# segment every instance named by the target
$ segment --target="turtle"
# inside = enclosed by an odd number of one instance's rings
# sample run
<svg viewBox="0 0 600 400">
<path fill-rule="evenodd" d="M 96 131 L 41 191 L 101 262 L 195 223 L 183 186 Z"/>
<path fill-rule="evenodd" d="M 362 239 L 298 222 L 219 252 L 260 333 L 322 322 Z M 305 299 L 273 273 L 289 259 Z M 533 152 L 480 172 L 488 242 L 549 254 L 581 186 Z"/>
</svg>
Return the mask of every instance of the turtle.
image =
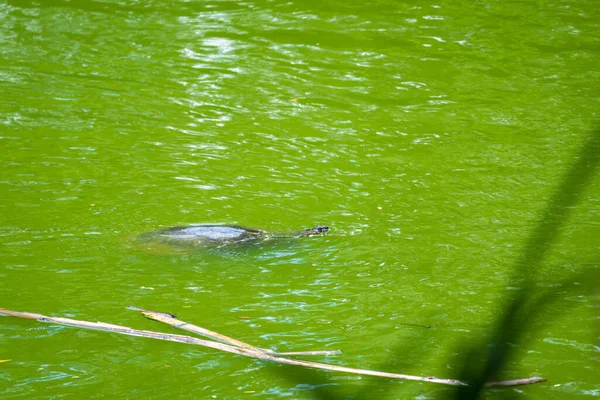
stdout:
<svg viewBox="0 0 600 400">
<path fill-rule="evenodd" d="M 202 224 L 185 226 L 177 226 L 146 233 L 140 236 L 139 239 L 143 239 L 173 244 L 190 245 L 226 245 L 240 243 L 259 242 L 275 238 L 290 237 L 312 236 L 324 234 L 329 231 L 329 227 L 320 225 L 313 228 L 304 229 L 288 234 L 275 234 L 260 230 L 234 225 Z"/>
</svg>

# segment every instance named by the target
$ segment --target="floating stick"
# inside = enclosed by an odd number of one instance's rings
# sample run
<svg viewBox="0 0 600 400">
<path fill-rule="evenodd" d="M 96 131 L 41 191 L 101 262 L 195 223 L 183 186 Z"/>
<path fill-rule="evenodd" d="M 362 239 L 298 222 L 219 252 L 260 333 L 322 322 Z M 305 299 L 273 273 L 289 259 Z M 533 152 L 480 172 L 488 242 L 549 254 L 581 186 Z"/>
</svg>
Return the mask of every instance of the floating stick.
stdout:
<svg viewBox="0 0 600 400">
<path fill-rule="evenodd" d="M 532 377 L 530 378 L 526 378 L 510 380 L 503 381 L 489 382 L 485 383 L 484 386 L 485 388 L 500 387 L 507 387 L 525 385 L 543 382 L 547 379 L 540 377 Z"/>
<path fill-rule="evenodd" d="M 195 338 L 189 336 L 169 334 L 150 331 L 133 329 L 128 327 L 103 323 L 76 320 L 67 318 L 51 317 L 34 313 L 12 311 L 0 308 L 0 315 L 37 320 L 37 321 L 98 330 L 129 335 L 203 346 L 241 355 L 284 364 L 301 366 L 318 369 L 382 377 L 435 383 L 456 386 L 466 386 L 467 384 L 459 380 L 417 376 L 344 367 L 327 364 L 278 357 L 258 351 Z M 539 376 L 514 380 L 487 383 L 485 387 L 500 387 L 515 386 L 547 381 Z"/>
<path fill-rule="evenodd" d="M 270 349 L 259 348 L 232 338 L 189 323 L 178 319 L 175 315 L 167 313 L 149 310 L 145 310 L 134 306 L 128 306 L 127 309 L 138 311 L 147 318 L 167 324 L 173 327 L 189 331 L 218 341 L 232 346 L 276 356 L 285 355 L 333 355 L 342 353 L 338 350 L 330 351 L 316 351 L 294 352 L 276 352 Z"/>
</svg>

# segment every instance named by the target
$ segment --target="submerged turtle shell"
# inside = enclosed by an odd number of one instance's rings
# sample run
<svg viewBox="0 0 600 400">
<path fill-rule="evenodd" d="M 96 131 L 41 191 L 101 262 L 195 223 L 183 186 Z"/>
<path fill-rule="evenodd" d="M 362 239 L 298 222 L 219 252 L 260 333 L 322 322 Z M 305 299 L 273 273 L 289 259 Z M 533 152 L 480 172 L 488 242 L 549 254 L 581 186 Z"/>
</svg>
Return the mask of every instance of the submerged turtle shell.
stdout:
<svg viewBox="0 0 600 400">
<path fill-rule="evenodd" d="M 161 241 L 195 244 L 204 243 L 208 244 L 212 243 L 216 244 L 237 243 L 260 239 L 264 239 L 268 237 L 267 233 L 259 230 L 246 228 L 239 226 L 213 225 L 192 225 L 183 227 L 174 227 L 161 230 L 144 235 L 146 238 L 161 239 Z"/>
<path fill-rule="evenodd" d="M 317 235 L 326 232 L 330 229 L 325 226 L 301 230 L 290 235 L 282 235 L 270 234 L 264 231 L 260 230 L 231 225 L 222 225 L 202 224 L 196 225 L 174 227 L 151 232 L 141 235 L 138 239 L 144 241 L 159 243 L 188 246 L 203 245 L 209 246 L 214 245 L 218 246 L 236 243 L 255 242 L 262 241 L 278 237 L 291 237 Z"/>
</svg>

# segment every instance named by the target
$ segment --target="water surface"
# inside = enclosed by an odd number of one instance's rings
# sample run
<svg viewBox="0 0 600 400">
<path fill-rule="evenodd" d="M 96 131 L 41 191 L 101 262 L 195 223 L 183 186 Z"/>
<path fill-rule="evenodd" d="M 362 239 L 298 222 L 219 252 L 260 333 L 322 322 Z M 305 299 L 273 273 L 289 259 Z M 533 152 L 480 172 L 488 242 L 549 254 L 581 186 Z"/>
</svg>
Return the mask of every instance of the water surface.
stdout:
<svg viewBox="0 0 600 400">
<path fill-rule="evenodd" d="M 129 305 L 175 313 L 181 318 L 259 346 L 283 350 L 342 349 L 343 356 L 314 359 L 342 365 L 456 379 L 463 360 L 457 345 L 485 338 L 503 300 L 519 290 L 511 271 L 556 187 L 598 119 L 598 7 L 591 1 L 473 3 L 448 1 L 422 5 L 385 1 L 375 3 L 252 1 L 237 2 L 29 1 L 9 0 L 0 6 L 0 249 L 0 307 L 175 333 L 124 308 Z M 313 398 L 326 389 L 346 398 L 432 398 L 450 396 L 451 389 L 425 383 L 393 381 L 322 372 L 308 377 L 299 369 L 277 366 L 201 348 L 4 318 L 0 320 L 0 358 L 13 360 L 0 365 L 3 398 L 284 398 Z M 597 297 L 581 292 L 561 292 L 561 300 L 539 314 L 545 325 L 528 333 L 504 378 L 544 375 L 548 383 L 507 391 L 541 399 L 587 398 L 598 395 Z M 331 226 L 331 236 L 208 251 L 145 251 L 132 244 L 132 239 L 147 231 L 194 222 L 237 224 L 275 232 L 289 232 L 323 223 Z M 561 235 L 535 278 L 538 288 L 553 287 L 559 279 L 597 262 L 600 181 L 594 180 L 561 228 Z M 402 324 L 431 325 L 427 329 Z"/>
</svg>

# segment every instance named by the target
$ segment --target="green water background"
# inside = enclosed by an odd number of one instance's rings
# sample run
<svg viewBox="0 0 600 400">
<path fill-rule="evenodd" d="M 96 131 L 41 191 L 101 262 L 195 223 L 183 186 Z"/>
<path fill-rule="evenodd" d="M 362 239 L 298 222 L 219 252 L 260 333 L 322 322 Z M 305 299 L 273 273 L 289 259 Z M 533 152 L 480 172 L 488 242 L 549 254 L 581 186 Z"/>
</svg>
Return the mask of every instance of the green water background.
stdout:
<svg viewBox="0 0 600 400">
<path fill-rule="evenodd" d="M 0 4 L 0 307 L 175 333 L 124 308 L 128 305 L 171 312 L 184 319 L 259 346 L 283 350 L 342 349 L 343 356 L 310 358 L 335 364 L 427 376 L 456 378 L 463 360 L 457 346 L 485 338 L 503 300 L 520 289 L 510 278 L 527 240 L 584 139 L 598 123 L 600 46 L 600 10 L 595 1 L 403 3 L 399 2 L 171 1 L 9 1 Z M 452 389 L 425 383 L 394 381 L 323 372 L 311 378 L 299 370 L 194 347 L 0 317 L 0 360 L 0 396 L 7 398 L 313 398 L 324 389 L 348 398 L 444 398 Z M 507 391 L 513 396 L 540 399 L 586 398 L 599 396 L 598 295 L 564 291 L 552 308 L 539 311 L 544 327 L 528 332 L 504 378 L 544 375 L 549 382 Z M 326 223 L 337 236 L 292 240 L 220 251 L 146 251 L 131 240 L 140 234 L 162 227 L 193 223 L 234 223 L 281 233 Z M 537 288 L 553 288 L 558 280 L 598 261 L 600 181 L 595 177 L 561 228 L 560 236 L 535 277 Z M 404 323 L 431 325 L 429 330 Z"/>
</svg>

